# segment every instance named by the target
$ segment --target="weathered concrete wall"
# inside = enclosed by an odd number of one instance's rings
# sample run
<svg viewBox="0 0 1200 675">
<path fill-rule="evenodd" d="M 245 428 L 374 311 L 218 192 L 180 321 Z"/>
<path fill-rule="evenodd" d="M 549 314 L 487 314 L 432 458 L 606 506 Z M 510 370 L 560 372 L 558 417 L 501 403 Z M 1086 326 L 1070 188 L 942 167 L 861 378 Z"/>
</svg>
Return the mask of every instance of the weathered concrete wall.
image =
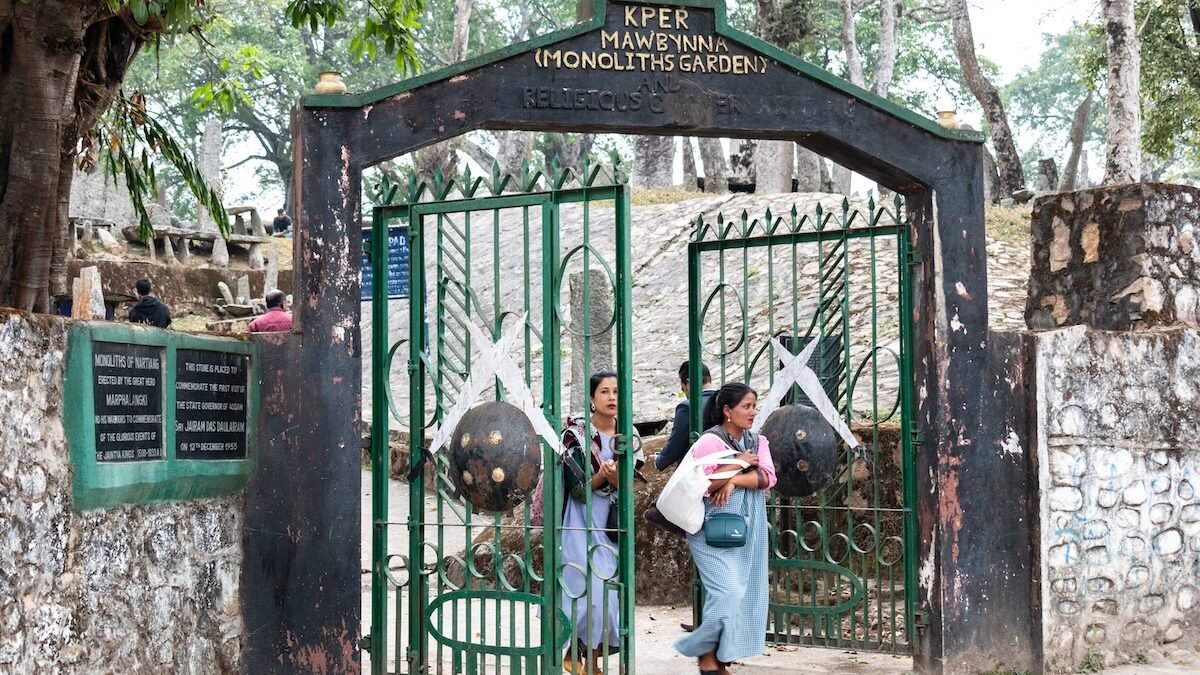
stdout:
<svg viewBox="0 0 1200 675">
<path fill-rule="evenodd" d="M 0 318 L 0 424 L 0 673 L 113 672 L 240 673 L 244 630 L 238 591 L 242 560 L 242 498 L 238 497 L 113 508 L 80 513 L 72 511 L 69 455 L 63 429 L 62 385 L 67 322 L 5 311 Z"/>
<path fill-rule="evenodd" d="M 1036 335 L 1037 437 L 1041 523 L 1041 595 L 1047 670 L 1073 672 L 1091 651 L 1110 664 L 1157 652 L 1189 649 L 1200 643 L 1200 535 L 1200 450 L 1194 442 L 1200 435 L 1200 332 L 1190 329 L 1134 333 L 1110 333 L 1077 327 Z"/>
<path fill-rule="evenodd" d="M 1197 327 L 1197 311 L 1200 300 L 1200 242 L 1196 241 L 1200 224 L 1200 188 L 1149 182 L 1050 195 L 1039 199 L 1033 208 L 1031 236 L 1033 251 L 1026 316 L 1030 329 L 1046 329 L 1080 324 L 1107 330 L 1130 330 L 1177 323 Z"/>
</svg>

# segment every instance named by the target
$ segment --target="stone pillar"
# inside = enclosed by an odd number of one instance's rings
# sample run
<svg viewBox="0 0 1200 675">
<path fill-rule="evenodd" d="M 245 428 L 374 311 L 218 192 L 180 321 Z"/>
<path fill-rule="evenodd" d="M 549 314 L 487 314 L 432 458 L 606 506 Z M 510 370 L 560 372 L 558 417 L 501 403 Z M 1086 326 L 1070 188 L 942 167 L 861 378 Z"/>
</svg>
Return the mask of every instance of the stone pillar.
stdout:
<svg viewBox="0 0 1200 675">
<path fill-rule="evenodd" d="M 362 167 L 359 152 L 347 146 L 361 117 L 356 109 L 298 109 L 294 113 L 295 186 L 295 332 L 258 334 L 262 378 L 258 465 L 245 491 L 246 531 L 255 533 L 245 538 L 241 604 L 248 627 L 243 665 L 245 672 L 354 674 L 360 673 L 362 592 L 360 523 L 362 486 L 360 404 L 362 390 L 359 279 L 360 237 L 345 237 L 345 224 L 359 221 Z"/>
<path fill-rule="evenodd" d="M 1200 188 L 1146 182 L 1050 195 L 1036 200 L 1032 214 L 1032 266 L 1026 312 L 1027 326 L 1037 330 L 1083 324 L 1104 330 L 1135 330 L 1173 324 L 1196 327 L 1200 295 L 1200 244 L 1195 240 L 1200 226 Z"/>
<path fill-rule="evenodd" d="M 80 320 L 101 320 L 106 317 L 101 280 L 98 267 L 93 266 L 81 268 L 79 277 L 74 281 L 73 290 L 72 319 Z"/>
<path fill-rule="evenodd" d="M 220 120 L 210 119 L 207 123 L 202 137 L 199 158 L 200 171 L 218 196 L 223 196 L 223 186 L 220 173 L 220 153 L 222 146 L 222 129 Z M 229 256 L 226 242 L 219 234 L 218 224 L 214 222 L 202 204 L 197 204 L 197 219 L 198 229 L 203 232 L 215 232 L 219 235 L 214 238 L 211 264 L 217 267 L 224 268 L 229 266 Z"/>
<path fill-rule="evenodd" d="M 279 252 L 277 240 L 273 239 L 270 243 L 270 253 L 266 263 L 266 267 L 264 283 L 264 296 L 267 291 L 278 288 L 278 258 Z"/>
<path fill-rule="evenodd" d="M 582 406 L 587 396 L 587 382 L 594 371 L 614 368 L 615 326 L 609 325 L 614 315 L 613 289 L 604 270 L 590 269 L 589 274 L 588 300 L 590 312 L 584 313 L 584 272 L 576 272 L 570 275 L 569 286 L 571 321 L 569 330 L 571 343 L 571 396 L 566 409 L 574 411 Z M 584 353 L 585 339 L 589 344 L 589 362 L 584 364 Z"/>
</svg>

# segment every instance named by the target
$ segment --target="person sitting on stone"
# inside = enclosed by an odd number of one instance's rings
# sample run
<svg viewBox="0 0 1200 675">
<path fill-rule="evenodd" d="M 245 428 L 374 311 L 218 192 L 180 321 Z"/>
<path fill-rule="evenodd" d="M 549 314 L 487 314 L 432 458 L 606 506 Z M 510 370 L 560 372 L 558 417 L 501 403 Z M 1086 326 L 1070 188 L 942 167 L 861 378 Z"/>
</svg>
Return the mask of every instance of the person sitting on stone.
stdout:
<svg viewBox="0 0 1200 675">
<path fill-rule="evenodd" d="M 292 314 L 286 310 L 286 294 L 278 289 L 272 289 L 266 293 L 264 297 L 267 309 L 266 313 L 252 321 L 249 325 L 249 332 L 283 332 L 290 331 L 292 327 Z"/>
<path fill-rule="evenodd" d="M 135 288 L 140 299 L 130 310 L 128 318 L 131 323 L 145 323 L 161 328 L 165 328 L 169 326 L 172 320 L 169 308 L 154 295 L 150 278 L 142 277 L 135 282 Z"/>
</svg>

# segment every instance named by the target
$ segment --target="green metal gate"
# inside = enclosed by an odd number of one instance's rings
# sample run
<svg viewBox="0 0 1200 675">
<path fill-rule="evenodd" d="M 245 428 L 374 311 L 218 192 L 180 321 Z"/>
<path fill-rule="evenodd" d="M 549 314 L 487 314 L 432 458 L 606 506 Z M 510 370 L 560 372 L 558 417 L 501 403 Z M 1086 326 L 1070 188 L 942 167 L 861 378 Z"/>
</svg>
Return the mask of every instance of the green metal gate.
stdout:
<svg viewBox="0 0 1200 675">
<path fill-rule="evenodd" d="M 768 210 L 762 218 L 698 219 L 689 249 L 690 381 L 700 381 L 699 362 L 703 358 L 712 367 L 716 383 L 741 380 L 759 389 L 760 402 L 777 375 L 778 362 L 770 341 L 777 336 L 794 355 L 812 340 L 819 340 L 809 361 L 826 394 L 862 443 L 855 451 L 842 442 L 836 478 L 810 498 L 787 498 L 773 495 L 767 507 L 771 524 L 769 642 L 909 653 L 915 640 L 916 572 L 915 487 L 913 472 L 911 289 L 908 270 L 914 263 L 898 197 L 891 208 L 843 201 L 839 210 L 828 211 L 819 206 L 804 214 L 795 207 L 781 216 Z M 691 405 L 693 429 L 699 428 L 699 388 L 694 388 Z M 793 385 L 794 402 L 804 403 L 802 391 Z M 696 603 L 701 607 L 702 589 L 697 586 Z"/>
<path fill-rule="evenodd" d="M 587 384 L 565 381 L 564 363 L 580 350 L 585 374 L 604 360 L 618 371 L 619 532 L 632 533 L 632 431 L 629 191 L 615 158 L 608 168 L 585 160 L 577 170 L 553 168 L 516 177 L 502 176 L 497 168 L 486 178 L 435 179 L 384 189 L 384 205 L 374 210 L 370 246 L 373 275 L 371 393 L 372 517 L 370 627 L 364 642 L 372 673 L 558 673 L 570 633 L 561 581 L 573 566 L 583 576 L 592 572 L 592 551 L 583 567 L 561 561 L 562 505 L 562 459 L 549 443 L 542 441 L 546 507 L 544 528 L 531 524 L 530 498 L 508 513 L 483 513 L 456 495 L 445 449 L 424 462 L 420 451 L 399 460 L 409 475 L 407 503 L 389 505 L 390 416 L 422 447 L 445 419 L 488 345 L 473 344 L 473 327 L 494 342 L 515 331 L 511 357 L 555 433 L 561 434 L 567 415 L 588 408 Z M 633 672 L 633 537 L 621 535 L 617 548 L 617 573 L 602 581 L 606 591 L 615 590 L 620 613 L 619 649 L 602 650 L 604 672 Z M 408 227 L 410 266 L 406 335 L 389 335 L 388 266 L 388 230 L 396 226 Z M 578 272 L 582 281 L 582 317 L 568 317 L 564 282 Z M 614 309 L 611 320 L 592 325 L 591 298 L 602 291 L 611 293 Z M 606 332 L 615 332 L 615 362 L 593 351 L 593 345 Z M 513 392 L 497 377 L 477 401 L 503 400 Z M 407 372 L 391 363 L 407 343 Z M 579 213 L 567 227 L 561 217 L 568 208 Z M 596 270 L 609 288 L 594 287 Z"/>
</svg>

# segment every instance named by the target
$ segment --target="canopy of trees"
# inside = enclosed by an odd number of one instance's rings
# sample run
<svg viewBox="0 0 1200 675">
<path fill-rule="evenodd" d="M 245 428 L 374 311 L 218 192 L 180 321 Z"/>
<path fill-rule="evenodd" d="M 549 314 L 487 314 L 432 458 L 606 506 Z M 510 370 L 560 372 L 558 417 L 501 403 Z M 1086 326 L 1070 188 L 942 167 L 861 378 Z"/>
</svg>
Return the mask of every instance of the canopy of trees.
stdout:
<svg viewBox="0 0 1200 675">
<path fill-rule="evenodd" d="M 291 201 L 291 108 L 322 70 L 341 70 L 351 90 L 362 91 L 565 27 L 576 21 L 576 0 L 240 0 L 0 0 L 0 304 L 46 312 L 53 298 L 66 293 L 67 209 L 74 168 L 98 167 L 130 185 L 138 209 L 163 188 L 180 204 L 198 204 L 220 223 L 225 221 L 219 197 L 207 187 L 191 158 L 206 122 L 219 118 L 226 134 L 225 171 L 253 164 L 261 185 Z M 976 52 L 969 4 L 959 0 L 759 0 L 729 2 L 730 21 L 870 91 L 930 115 L 946 100 L 964 117 L 982 119 L 998 168 L 998 199 L 1024 186 L 1038 164 L 1053 159 L 1061 169 L 1060 190 L 1088 184 L 1087 158 L 1108 157 L 1109 177 L 1195 180 L 1200 173 L 1200 62 L 1190 0 L 1098 0 L 1088 22 L 1045 38 L 1047 47 L 1039 64 L 1004 82 L 995 66 Z M 580 135 L 476 132 L 404 159 L 421 172 L 456 173 L 465 161 L 515 172 L 523 160 L 574 162 L 584 153 L 616 149 L 634 160 L 635 180 L 651 186 L 678 182 L 671 157 L 683 149 L 682 166 L 692 186 L 699 175 L 708 191 L 721 191 L 732 174 L 759 171 L 762 185 L 849 191 L 850 172 L 789 144 L 767 146 L 754 158 L 755 143 L 726 146 L 716 139 L 626 139 Z M 395 176 L 395 164 L 379 168 Z"/>
</svg>

